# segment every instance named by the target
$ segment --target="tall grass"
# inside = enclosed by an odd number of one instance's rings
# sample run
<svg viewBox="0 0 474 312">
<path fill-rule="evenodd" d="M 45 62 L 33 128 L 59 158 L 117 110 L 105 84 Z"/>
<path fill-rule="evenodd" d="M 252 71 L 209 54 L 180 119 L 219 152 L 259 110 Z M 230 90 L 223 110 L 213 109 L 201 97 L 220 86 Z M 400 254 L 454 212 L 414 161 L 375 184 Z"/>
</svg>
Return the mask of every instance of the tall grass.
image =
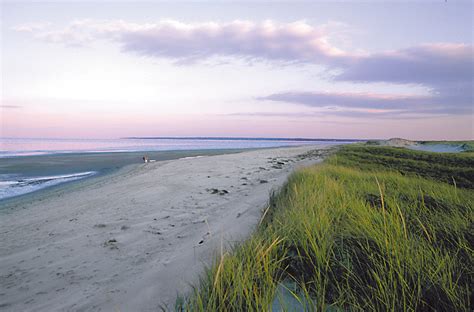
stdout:
<svg viewBox="0 0 474 312">
<path fill-rule="evenodd" d="M 396 158 L 395 165 L 382 167 L 380 163 L 368 164 L 355 163 L 352 152 L 361 154 L 360 147 L 354 146 L 340 151 L 321 165 L 301 170 L 292 175 L 281 191 L 272 197 L 261 224 L 253 236 L 230 252 L 222 255 L 204 275 L 192 294 L 178 306 L 176 310 L 201 311 L 269 311 L 278 298 L 275 294 L 278 286 L 289 281 L 298 284 L 298 290 L 292 293 L 306 311 L 343 310 L 368 311 L 472 311 L 474 219 L 473 211 L 474 195 L 471 189 L 465 189 L 424 177 L 420 172 L 397 168 L 402 150 L 386 148 L 384 157 Z M 370 148 L 363 152 L 370 155 L 378 154 Z M 404 157 L 410 157 L 410 150 Z"/>
</svg>

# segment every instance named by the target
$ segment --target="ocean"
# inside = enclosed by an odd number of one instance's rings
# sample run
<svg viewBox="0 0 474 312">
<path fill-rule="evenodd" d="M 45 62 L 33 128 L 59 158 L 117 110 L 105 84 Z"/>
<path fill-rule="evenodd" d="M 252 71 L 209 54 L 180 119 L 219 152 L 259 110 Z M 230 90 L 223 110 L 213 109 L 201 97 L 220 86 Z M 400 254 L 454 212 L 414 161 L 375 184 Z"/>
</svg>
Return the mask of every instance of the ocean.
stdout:
<svg viewBox="0 0 474 312">
<path fill-rule="evenodd" d="M 355 142 L 356 140 L 281 138 L 211 138 L 207 137 L 195 138 L 184 137 L 180 138 L 168 138 L 134 138 L 112 139 L 56 139 L 0 138 L 0 201 L 33 192 L 50 187 L 110 172 L 129 164 L 140 163 L 145 153 L 149 158 L 157 161 L 189 157 L 237 152 L 242 150 L 249 149 L 322 144 L 345 144 Z"/>
</svg>

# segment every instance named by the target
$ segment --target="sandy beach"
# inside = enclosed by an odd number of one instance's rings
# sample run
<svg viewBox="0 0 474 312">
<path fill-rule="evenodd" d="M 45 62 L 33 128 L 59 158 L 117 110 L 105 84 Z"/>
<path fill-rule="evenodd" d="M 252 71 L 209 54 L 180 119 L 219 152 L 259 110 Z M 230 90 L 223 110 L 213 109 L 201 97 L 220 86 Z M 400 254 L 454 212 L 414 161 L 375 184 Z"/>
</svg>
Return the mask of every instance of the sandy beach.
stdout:
<svg viewBox="0 0 474 312">
<path fill-rule="evenodd" d="M 177 294 L 184 294 L 197 279 L 205 265 L 209 265 L 222 246 L 226 247 L 248 235 L 258 222 L 271 192 L 283 184 L 288 176 L 295 168 L 319 162 L 326 147 L 298 147 L 256 150 L 235 154 L 197 157 L 128 166 L 112 174 L 89 179 L 8 204 L 2 207 L 0 241 L 0 310 L 9 311 L 157 311 L 160 306 L 172 309 Z"/>
</svg>

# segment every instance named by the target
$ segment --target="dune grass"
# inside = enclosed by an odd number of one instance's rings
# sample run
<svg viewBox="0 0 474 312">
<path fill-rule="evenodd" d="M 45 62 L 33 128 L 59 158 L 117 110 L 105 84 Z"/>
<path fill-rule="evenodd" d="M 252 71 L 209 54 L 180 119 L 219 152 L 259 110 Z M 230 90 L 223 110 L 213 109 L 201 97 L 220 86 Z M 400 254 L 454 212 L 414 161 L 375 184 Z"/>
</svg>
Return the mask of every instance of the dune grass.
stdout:
<svg viewBox="0 0 474 312">
<path fill-rule="evenodd" d="M 342 147 L 336 155 L 328 160 L 329 163 L 348 167 L 357 168 L 367 172 L 372 172 L 380 170 L 386 170 L 395 171 L 405 175 L 416 176 L 416 175 L 451 184 L 467 188 L 474 188 L 474 154 L 470 153 L 438 153 L 419 151 L 402 148 L 356 145 Z"/>
<path fill-rule="evenodd" d="M 215 265 L 208 269 L 190 296 L 177 301 L 176 310 L 195 311 L 269 311 L 275 304 L 285 309 L 285 302 L 278 303 L 277 288 L 290 282 L 297 285 L 297 289 L 289 290 L 307 311 L 343 310 L 370 311 L 472 311 L 474 219 L 473 210 L 474 197 L 472 175 L 468 173 L 474 158 L 461 156 L 453 161 L 454 154 L 438 154 L 386 147 L 371 147 L 355 145 L 342 148 L 321 165 L 303 169 L 293 174 L 281 191 L 273 195 L 256 232 L 245 242 L 218 257 Z"/>
<path fill-rule="evenodd" d="M 441 144 L 442 145 L 446 145 L 460 147 L 465 151 L 463 152 L 474 152 L 474 141 L 470 140 L 472 141 L 421 141 L 420 144 L 427 145 L 437 145 Z"/>
</svg>

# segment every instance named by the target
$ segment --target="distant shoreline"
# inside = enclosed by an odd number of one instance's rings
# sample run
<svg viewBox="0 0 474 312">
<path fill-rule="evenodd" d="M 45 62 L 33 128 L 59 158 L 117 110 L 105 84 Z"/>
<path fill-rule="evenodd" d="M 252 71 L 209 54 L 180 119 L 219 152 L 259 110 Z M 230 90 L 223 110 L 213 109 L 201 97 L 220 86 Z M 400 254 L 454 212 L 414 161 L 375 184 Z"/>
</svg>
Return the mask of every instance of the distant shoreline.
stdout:
<svg viewBox="0 0 474 312">
<path fill-rule="evenodd" d="M 214 140 L 218 141 L 222 140 L 235 141 L 290 141 L 313 142 L 363 142 L 368 140 L 366 139 L 338 139 L 316 138 L 286 138 L 280 137 L 276 138 L 260 137 L 123 137 L 122 139 L 126 139 L 159 140 Z"/>
</svg>

